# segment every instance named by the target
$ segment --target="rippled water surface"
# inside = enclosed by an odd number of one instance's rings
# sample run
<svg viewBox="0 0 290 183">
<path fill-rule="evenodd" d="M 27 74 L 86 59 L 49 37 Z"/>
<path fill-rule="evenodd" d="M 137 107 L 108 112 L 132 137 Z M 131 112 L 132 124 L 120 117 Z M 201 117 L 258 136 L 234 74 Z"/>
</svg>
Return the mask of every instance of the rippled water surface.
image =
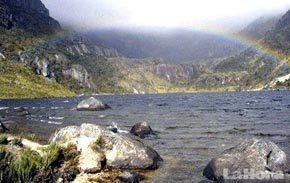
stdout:
<svg viewBox="0 0 290 183">
<path fill-rule="evenodd" d="M 202 170 L 211 159 L 219 154 L 224 150 L 235 145 L 244 139 L 253 137 L 269 139 L 275 142 L 290 155 L 290 91 L 269 91 L 267 92 L 247 92 L 188 94 L 144 95 L 108 96 L 96 96 L 100 99 L 111 106 L 111 110 L 94 112 L 76 111 L 76 104 L 86 97 L 46 99 L 26 100 L 0 100 L 0 115 L 6 118 L 1 118 L 14 132 L 33 133 L 47 139 L 54 130 L 69 125 L 79 125 L 82 123 L 92 123 L 104 126 L 108 126 L 115 122 L 122 130 L 129 130 L 136 122 L 147 121 L 158 134 L 158 139 L 146 139 L 146 141 L 158 151 L 165 160 L 164 164 L 148 182 L 199 182 L 205 179 L 201 175 Z M 30 115 L 24 116 L 15 110 L 16 107 L 24 107 L 29 111 Z"/>
</svg>

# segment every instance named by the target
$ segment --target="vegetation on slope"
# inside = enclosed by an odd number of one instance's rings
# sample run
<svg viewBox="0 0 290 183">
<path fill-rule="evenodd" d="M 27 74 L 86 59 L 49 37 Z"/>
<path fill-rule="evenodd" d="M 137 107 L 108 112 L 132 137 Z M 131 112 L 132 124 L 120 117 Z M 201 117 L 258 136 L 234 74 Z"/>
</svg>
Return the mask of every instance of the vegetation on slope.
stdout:
<svg viewBox="0 0 290 183">
<path fill-rule="evenodd" d="M 55 97 L 74 96 L 75 94 L 54 81 L 48 80 L 41 76 L 37 75 L 33 72 L 31 68 L 27 67 L 20 63 L 2 60 L 0 63 L 0 98 L 28 98 L 51 97 Z"/>
</svg>

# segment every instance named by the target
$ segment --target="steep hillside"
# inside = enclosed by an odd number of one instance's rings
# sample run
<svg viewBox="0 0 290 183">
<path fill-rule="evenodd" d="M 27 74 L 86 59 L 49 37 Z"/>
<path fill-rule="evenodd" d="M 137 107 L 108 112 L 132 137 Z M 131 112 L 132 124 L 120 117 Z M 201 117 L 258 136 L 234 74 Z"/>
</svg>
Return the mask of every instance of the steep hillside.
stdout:
<svg viewBox="0 0 290 183">
<path fill-rule="evenodd" d="M 273 30 L 265 37 L 265 43 L 271 47 L 280 51 L 286 54 L 290 54 L 290 9 L 286 14 L 282 16 L 282 17 L 275 26 Z"/>
<path fill-rule="evenodd" d="M 53 97 L 72 96 L 76 95 L 72 92 L 71 92 L 54 81 L 45 79 L 44 77 L 35 75 L 31 69 L 27 67 L 20 63 L 12 62 L 8 61 L 0 60 L 0 98 L 24 98 L 47 97 Z"/>
<path fill-rule="evenodd" d="M 50 81 L 56 81 L 69 89 L 78 93 L 87 92 L 115 92 L 115 85 L 113 77 L 114 73 L 118 73 L 113 65 L 107 61 L 107 57 L 115 57 L 119 56 L 116 50 L 93 44 L 79 36 L 62 30 L 58 22 L 50 17 L 48 11 L 40 0 L 16 1 L 17 0 L 7 1 L 1 0 L 0 3 L 0 52 L 7 60 L 16 61 L 30 67 L 36 75 L 40 75 Z"/>
</svg>

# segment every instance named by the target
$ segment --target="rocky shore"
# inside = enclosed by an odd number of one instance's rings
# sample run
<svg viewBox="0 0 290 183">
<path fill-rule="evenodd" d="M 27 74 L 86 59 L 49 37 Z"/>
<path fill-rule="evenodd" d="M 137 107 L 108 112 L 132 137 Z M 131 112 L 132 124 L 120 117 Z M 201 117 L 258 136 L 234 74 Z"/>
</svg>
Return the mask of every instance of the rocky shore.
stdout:
<svg viewBox="0 0 290 183">
<path fill-rule="evenodd" d="M 2 180 L 5 176 L 5 181 L 12 182 L 105 182 L 138 182 L 143 179 L 146 179 L 144 172 L 156 169 L 160 166 L 162 159 L 158 153 L 139 138 L 129 134 L 117 132 L 115 133 L 105 128 L 91 124 L 83 124 L 80 126 L 69 126 L 61 129 L 53 134 L 50 139 L 49 144 L 45 145 L 41 145 L 37 143 L 23 138 L 10 135 L 2 135 L 0 139 L 1 148 L 0 149 L 0 169 L 2 176 Z"/>
</svg>

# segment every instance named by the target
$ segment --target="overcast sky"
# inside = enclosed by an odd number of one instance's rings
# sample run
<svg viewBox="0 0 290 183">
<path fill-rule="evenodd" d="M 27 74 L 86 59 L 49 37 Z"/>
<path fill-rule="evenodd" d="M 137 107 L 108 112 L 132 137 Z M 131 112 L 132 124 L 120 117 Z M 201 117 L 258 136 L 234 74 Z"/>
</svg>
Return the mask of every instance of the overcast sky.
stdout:
<svg viewBox="0 0 290 183">
<path fill-rule="evenodd" d="M 290 7 L 290 0 L 42 0 L 49 10 L 52 16 L 63 23 L 69 24 L 79 28 L 87 28 L 89 29 L 96 28 L 126 26 L 171 27 L 191 27 L 196 29 L 221 30 L 227 31 L 230 30 L 235 30 L 240 28 L 254 19 L 267 14 L 275 14 L 279 12 L 286 12 Z"/>
</svg>

